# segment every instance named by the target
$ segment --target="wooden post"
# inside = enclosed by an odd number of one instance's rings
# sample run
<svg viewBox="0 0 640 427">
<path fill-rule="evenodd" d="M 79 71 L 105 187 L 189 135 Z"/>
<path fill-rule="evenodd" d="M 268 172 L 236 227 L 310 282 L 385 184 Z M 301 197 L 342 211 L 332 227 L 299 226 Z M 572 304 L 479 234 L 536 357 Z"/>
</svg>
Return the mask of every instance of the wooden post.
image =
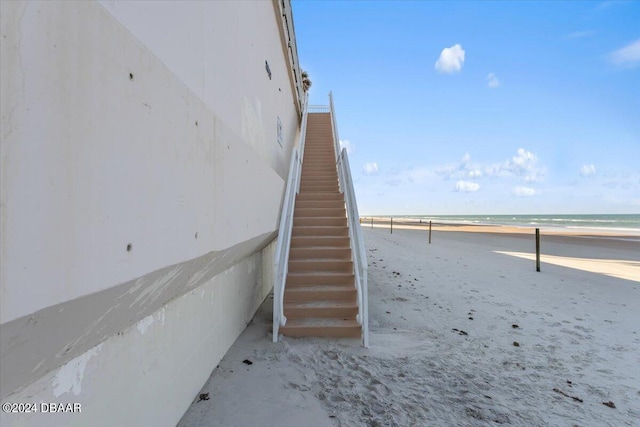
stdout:
<svg viewBox="0 0 640 427">
<path fill-rule="evenodd" d="M 539 228 L 536 228 L 536 271 L 540 273 L 540 232 Z"/>
<path fill-rule="evenodd" d="M 371 229 L 373 229 L 373 224 L 374 220 L 373 222 L 373 216 L 371 219 Z"/>
<path fill-rule="evenodd" d="M 431 240 L 432 228 L 432 221 L 429 221 L 429 244 L 431 244 Z"/>
<path fill-rule="evenodd" d="M 393 232 L 393 219 L 391 216 L 390 229 L 390 234 L 394 233 Z"/>
</svg>

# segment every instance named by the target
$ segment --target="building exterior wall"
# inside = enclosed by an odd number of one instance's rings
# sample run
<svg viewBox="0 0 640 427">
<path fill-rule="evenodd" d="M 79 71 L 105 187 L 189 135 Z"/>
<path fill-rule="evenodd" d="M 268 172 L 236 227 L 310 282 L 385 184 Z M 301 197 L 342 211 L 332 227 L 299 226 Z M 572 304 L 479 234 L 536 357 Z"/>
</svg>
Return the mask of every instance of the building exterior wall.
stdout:
<svg viewBox="0 0 640 427">
<path fill-rule="evenodd" d="M 219 359 L 241 331 L 271 287 L 270 276 L 264 269 L 277 227 L 290 154 L 299 132 L 299 102 L 280 28 L 279 3 L 263 2 L 0 2 L 2 36 L 0 182 L 1 197 L 0 296 L 0 391 L 3 402 L 19 399 L 84 403 L 83 416 L 96 426 L 116 400 L 134 411 L 115 425 L 167 425 L 175 424 Z M 133 409 L 139 399 L 147 401 L 146 410 L 164 414 L 152 423 Z M 82 367 L 78 384 L 63 381 L 66 372 Z M 2 414 L 2 426 L 32 421 Z M 155 396 L 160 394 L 176 399 L 170 406 Z M 282 130 L 282 144 L 278 144 L 278 120 Z"/>
</svg>

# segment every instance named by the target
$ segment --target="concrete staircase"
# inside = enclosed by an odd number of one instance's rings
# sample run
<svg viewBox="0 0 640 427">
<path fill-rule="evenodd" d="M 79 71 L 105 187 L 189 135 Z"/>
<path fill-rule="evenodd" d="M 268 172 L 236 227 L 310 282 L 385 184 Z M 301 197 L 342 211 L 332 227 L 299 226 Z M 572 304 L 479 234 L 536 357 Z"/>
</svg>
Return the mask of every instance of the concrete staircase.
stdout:
<svg viewBox="0 0 640 427">
<path fill-rule="evenodd" d="M 283 335 L 295 337 L 312 336 L 361 337 L 361 327 L 356 320 L 358 309 L 351 249 L 347 224 L 344 197 L 339 188 L 330 113 L 308 113 L 305 148 L 301 176 L 300 191 L 296 198 L 293 223 L 293 227 L 284 298 L 284 313 L 288 322 L 279 330 Z"/>
</svg>

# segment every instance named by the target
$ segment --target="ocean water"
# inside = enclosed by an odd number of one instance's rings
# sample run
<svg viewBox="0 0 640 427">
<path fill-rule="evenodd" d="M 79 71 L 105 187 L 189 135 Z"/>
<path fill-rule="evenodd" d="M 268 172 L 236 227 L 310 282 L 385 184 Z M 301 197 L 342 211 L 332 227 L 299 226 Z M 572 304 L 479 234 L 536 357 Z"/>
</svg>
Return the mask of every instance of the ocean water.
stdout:
<svg viewBox="0 0 640 427">
<path fill-rule="evenodd" d="M 472 224 L 482 224 L 539 227 L 579 228 L 640 231 L 640 214 L 612 214 L 590 215 L 583 214 L 567 215 L 557 214 L 559 215 L 437 215 L 433 216 L 425 215 L 418 215 L 396 216 L 402 218 L 431 221 L 439 223 Z"/>
</svg>

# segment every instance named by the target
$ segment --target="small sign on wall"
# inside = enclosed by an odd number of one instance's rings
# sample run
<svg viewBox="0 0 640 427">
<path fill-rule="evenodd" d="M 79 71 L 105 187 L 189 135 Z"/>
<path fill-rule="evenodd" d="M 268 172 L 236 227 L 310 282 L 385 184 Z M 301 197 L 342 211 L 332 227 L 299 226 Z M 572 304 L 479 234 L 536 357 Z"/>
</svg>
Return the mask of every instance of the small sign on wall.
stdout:
<svg viewBox="0 0 640 427">
<path fill-rule="evenodd" d="M 283 146 L 283 142 L 282 123 L 280 118 L 278 115 L 277 120 L 277 141 L 281 148 Z"/>
</svg>

